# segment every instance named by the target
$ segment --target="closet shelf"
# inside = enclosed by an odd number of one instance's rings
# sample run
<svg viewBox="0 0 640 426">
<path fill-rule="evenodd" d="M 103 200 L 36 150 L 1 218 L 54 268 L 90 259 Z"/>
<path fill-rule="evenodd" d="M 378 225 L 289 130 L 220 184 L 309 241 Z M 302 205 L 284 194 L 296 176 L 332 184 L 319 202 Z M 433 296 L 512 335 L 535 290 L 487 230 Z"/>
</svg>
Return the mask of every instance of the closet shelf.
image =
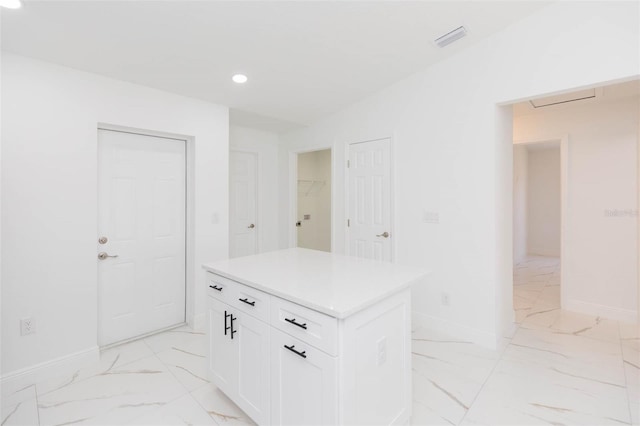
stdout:
<svg viewBox="0 0 640 426">
<path fill-rule="evenodd" d="M 327 183 L 323 180 L 312 180 L 298 179 L 298 194 L 305 197 L 309 196 L 313 196 L 317 195 L 324 186 Z"/>
</svg>

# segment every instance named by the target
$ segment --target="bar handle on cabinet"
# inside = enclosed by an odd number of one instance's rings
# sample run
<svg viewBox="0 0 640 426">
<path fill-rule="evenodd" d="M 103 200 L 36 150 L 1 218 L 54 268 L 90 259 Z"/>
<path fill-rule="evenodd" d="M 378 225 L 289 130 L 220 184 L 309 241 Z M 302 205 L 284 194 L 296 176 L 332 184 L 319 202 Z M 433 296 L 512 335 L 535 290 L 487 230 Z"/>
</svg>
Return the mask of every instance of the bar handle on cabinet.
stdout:
<svg viewBox="0 0 640 426">
<path fill-rule="evenodd" d="M 219 287 L 215 285 L 209 285 L 209 287 L 213 289 L 221 292 L 224 289 L 221 287 Z"/>
<path fill-rule="evenodd" d="M 243 298 L 245 299 L 240 299 L 238 300 L 252 306 L 255 306 L 256 301 L 251 301 L 251 302 L 247 299 L 249 298 Z"/>
<path fill-rule="evenodd" d="M 231 334 L 231 338 L 233 341 L 233 337 L 236 332 L 237 334 L 237 330 L 234 330 L 233 325 L 233 323 L 237 318 L 232 315 L 230 315 L 230 322 Z"/>
<path fill-rule="evenodd" d="M 286 321 L 290 323 L 306 330 L 307 329 L 307 325 L 306 323 L 302 324 L 297 322 L 295 318 L 289 319 L 290 318 L 285 318 L 285 322 Z"/>
<path fill-rule="evenodd" d="M 225 325 L 224 333 L 225 337 L 227 335 L 227 331 L 231 329 L 233 327 L 228 326 L 227 323 L 227 318 L 233 316 L 230 314 L 228 314 L 226 310 L 224 311 L 225 319 L 224 318 L 225 323 L 224 325 Z"/>
<path fill-rule="evenodd" d="M 285 348 L 301 357 L 306 358 L 306 351 L 298 352 L 300 351 L 295 350 L 295 345 L 291 345 L 291 346 L 284 345 Z"/>
</svg>

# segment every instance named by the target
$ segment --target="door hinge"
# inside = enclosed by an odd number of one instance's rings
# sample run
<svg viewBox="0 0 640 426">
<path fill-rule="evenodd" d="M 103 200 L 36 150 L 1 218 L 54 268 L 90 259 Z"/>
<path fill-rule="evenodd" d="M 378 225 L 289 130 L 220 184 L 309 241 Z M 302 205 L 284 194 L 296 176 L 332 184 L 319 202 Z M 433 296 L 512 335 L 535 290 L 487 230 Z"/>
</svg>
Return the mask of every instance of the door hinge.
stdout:
<svg viewBox="0 0 640 426">
<path fill-rule="evenodd" d="M 347 160 L 347 168 L 350 168 L 350 160 Z"/>
<path fill-rule="evenodd" d="M 350 227 L 350 219 L 347 219 L 347 226 Z"/>
</svg>

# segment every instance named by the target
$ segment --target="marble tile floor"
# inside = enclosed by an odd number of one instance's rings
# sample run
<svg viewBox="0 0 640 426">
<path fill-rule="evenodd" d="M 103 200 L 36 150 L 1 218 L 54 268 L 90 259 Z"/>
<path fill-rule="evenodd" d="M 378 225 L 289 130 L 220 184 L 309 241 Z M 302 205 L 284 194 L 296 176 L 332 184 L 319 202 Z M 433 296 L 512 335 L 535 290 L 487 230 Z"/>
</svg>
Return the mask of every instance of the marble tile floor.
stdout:
<svg viewBox="0 0 640 426">
<path fill-rule="evenodd" d="M 533 271 L 515 273 L 535 279 L 534 283 L 524 282 L 515 286 L 514 299 L 528 310 L 520 316 L 518 330 L 495 351 L 425 329 L 416 329 L 413 334 L 413 425 L 579 425 L 640 424 L 640 326 L 565 312 L 559 309 L 559 297 L 553 277 L 559 267 L 548 259 L 531 259 L 531 269 L 547 268 L 553 272 L 542 283 Z M 72 424 L 131 425 L 230 425 L 253 424 L 242 411 L 205 379 L 205 333 L 186 327 L 182 327 L 104 351 L 98 364 L 53 380 L 16 385 L 15 389 L 3 389 L 2 400 L 1 425 L 68 425 Z"/>
<path fill-rule="evenodd" d="M 560 310 L 560 266 L 558 258 L 530 257 L 514 268 L 514 307 L 518 327 L 511 339 L 505 339 L 498 350 L 490 350 L 426 330 L 415 330 L 413 337 L 414 402 L 412 423 L 416 425 L 436 424 L 475 425 L 579 425 L 640 424 L 640 326 Z"/>
</svg>

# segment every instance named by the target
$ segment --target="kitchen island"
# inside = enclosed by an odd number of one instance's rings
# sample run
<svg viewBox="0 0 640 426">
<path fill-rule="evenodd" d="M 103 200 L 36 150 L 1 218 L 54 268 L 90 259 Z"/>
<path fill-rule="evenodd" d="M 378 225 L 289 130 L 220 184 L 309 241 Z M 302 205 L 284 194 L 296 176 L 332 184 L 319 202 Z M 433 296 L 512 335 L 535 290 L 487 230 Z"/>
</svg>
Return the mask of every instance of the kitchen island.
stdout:
<svg viewBox="0 0 640 426">
<path fill-rule="evenodd" d="M 207 273 L 208 346 L 207 359 L 209 379 L 260 425 L 304 425 L 407 424 L 411 414 L 411 285 L 425 277 L 426 272 L 421 269 L 305 249 L 295 248 L 232 259 L 203 266 Z"/>
</svg>

